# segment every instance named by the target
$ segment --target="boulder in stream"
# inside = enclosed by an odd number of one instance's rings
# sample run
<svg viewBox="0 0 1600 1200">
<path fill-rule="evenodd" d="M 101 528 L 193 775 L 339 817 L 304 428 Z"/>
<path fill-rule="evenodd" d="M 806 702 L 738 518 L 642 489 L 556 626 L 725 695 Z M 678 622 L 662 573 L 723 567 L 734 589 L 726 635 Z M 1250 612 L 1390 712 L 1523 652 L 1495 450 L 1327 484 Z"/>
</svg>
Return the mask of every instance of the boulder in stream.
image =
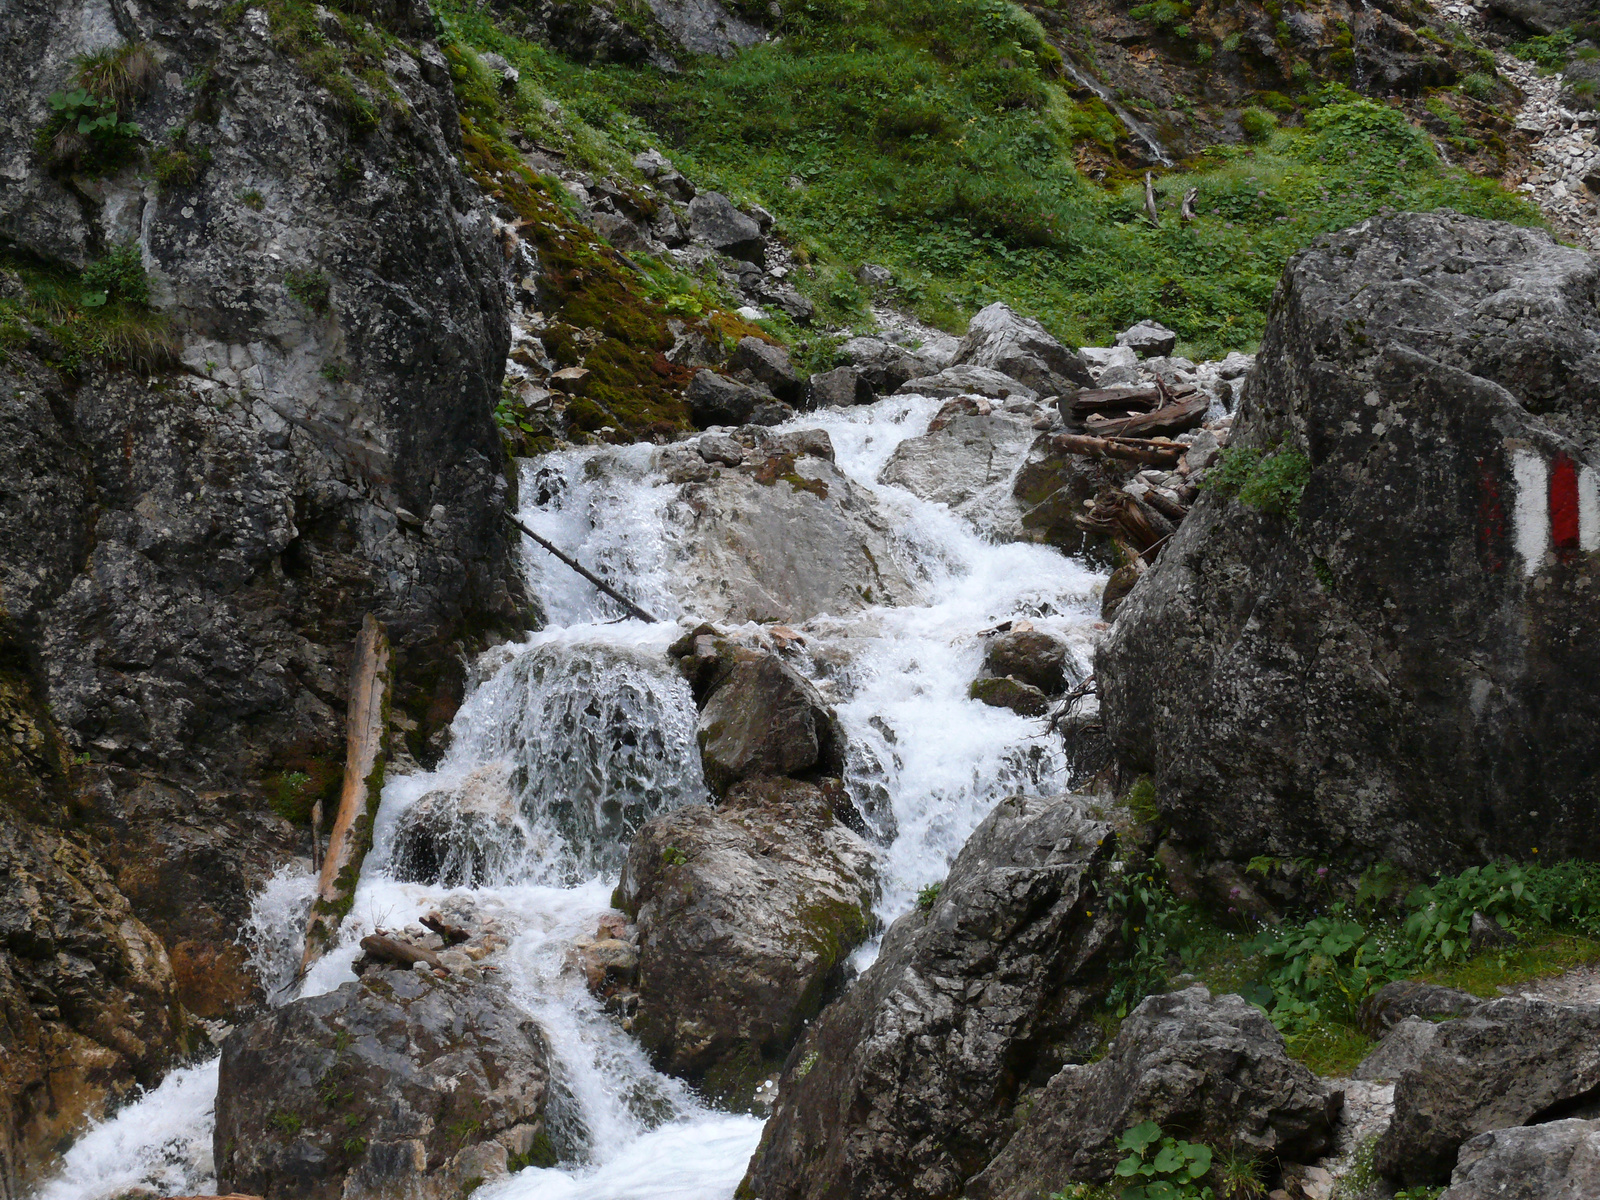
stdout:
<svg viewBox="0 0 1600 1200">
<path fill-rule="evenodd" d="M 997 302 L 982 309 L 973 317 L 955 358 L 955 363 L 993 369 L 1021 382 L 1040 395 L 1068 395 L 1077 388 L 1093 386 L 1093 381 L 1086 364 L 1045 330 L 1037 321 L 1020 316 L 1004 303 Z"/>
<path fill-rule="evenodd" d="M 553 1165 L 557 1156 L 548 1122 L 551 1090 L 545 1034 L 513 1001 L 502 987 L 456 975 L 441 979 L 424 970 L 377 970 L 324 995 L 294 1001 L 235 1031 L 223 1044 L 213 1145 L 220 1191 L 248 1192 L 272 1200 L 378 1200 L 401 1195 L 419 1200 L 455 1200 L 478 1183 L 531 1163 Z"/>
<path fill-rule="evenodd" d="M 1036 437 L 1029 414 L 1007 412 L 965 397 L 949 401 L 936 416 L 928 433 L 901 441 L 881 471 L 877 481 L 902 487 L 920 498 L 945 504 L 985 531 L 1014 530 L 1019 513 L 1011 495 L 1010 480 Z"/>
<path fill-rule="evenodd" d="M 752 1105 L 757 1085 L 777 1072 L 802 1024 L 816 1014 L 829 988 L 841 982 L 846 958 L 869 932 L 873 856 L 867 842 L 836 819 L 841 785 L 758 778 L 739 784 L 719 807 L 691 805 L 657 817 L 635 835 L 615 900 L 637 922 L 638 996 L 631 1027 L 662 1070 L 694 1081 L 722 1102 L 744 1109 Z"/>
<path fill-rule="evenodd" d="M 697 731 L 707 786 L 720 795 L 736 783 L 754 776 L 838 775 L 843 765 L 844 738 L 834 716 L 812 684 L 772 652 L 727 644 L 719 656 L 717 677 L 701 710 Z"/>
<path fill-rule="evenodd" d="M 1088 797 L 1014 797 L 1001 801 L 963 847 L 932 905 L 915 909 L 893 924 L 873 965 L 809 1027 L 785 1065 L 775 1109 L 738 1194 L 770 1200 L 930 1200 L 951 1197 L 994 1156 L 1008 1130 L 1008 1115 L 1030 1079 L 1040 1085 L 1065 1062 L 1086 1052 L 1099 1037 L 1091 1020 L 1104 994 L 1106 960 L 1117 940 L 1118 920 L 1099 902 L 1117 841 L 1109 825 L 1090 817 Z"/>
</svg>

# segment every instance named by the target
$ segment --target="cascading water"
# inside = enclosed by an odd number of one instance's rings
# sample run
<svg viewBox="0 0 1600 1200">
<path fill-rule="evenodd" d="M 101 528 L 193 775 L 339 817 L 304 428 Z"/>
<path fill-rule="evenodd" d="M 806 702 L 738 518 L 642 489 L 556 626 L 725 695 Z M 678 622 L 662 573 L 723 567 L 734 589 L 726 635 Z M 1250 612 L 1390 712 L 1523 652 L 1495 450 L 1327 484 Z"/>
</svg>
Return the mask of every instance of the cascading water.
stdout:
<svg viewBox="0 0 1600 1200">
<path fill-rule="evenodd" d="M 595 931 L 632 832 L 655 813 L 704 799 L 693 696 L 664 653 L 683 630 L 677 619 L 722 616 L 674 575 L 673 485 L 658 471 L 655 447 L 564 450 L 524 464 L 522 520 L 666 621 L 618 620 L 619 608 L 542 550 L 528 548 L 529 583 L 543 609 L 547 626 L 522 643 L 489 650 L 473 668 L 476 685 L 455 720 L 451 750 L 435 771 L 393 779 L 385 787 L 373 845 L 339 943 L 304 979 L 300 994 L 316 994 L 346 983 L 364 933 L 405 927 L 433 908 L 465 903 L 510 941 L 499 961 L 511 994 L 548 1032 L 565 1114 L 554 1134 L 565 1161 L 555 1169 L 530 1167 L 479 1192 L 485 1200 L 697 1200 L 731 1196 L 760 1134 L 759 1119 L 712 1111 L 681 1083 L 661 1075 L 565 963 L 572 939 Z M 923 433 L 941 401 L 914 396 L 806 415 L 793 425 L 829 431 L 839 469 L 876 497 L 894 531 L 894 551 L 924 602 L 805 621 L 806 667 L 835 706 L 849 741 L 846 783 L 880 840 L 878 915 L 886 924 L 910 908 L 919 888 L 943 878 L 952 857 L 995 802 L 1012 791 L 1058 791 L 1067 780 L 1065 756 L 1041 723 L 968 700 L 967 687 L 980 670 L 986 629 L 1021 617 L 1068 640 L 1080 674 L 1088 669 L 1099 576 L 1049 549 L 988 541 L 947 509 L 875 480 L 900 441 Z M 207 1183 L 214 1062 L 182 1072 L 81 1139 L 44 1195 L 53 1200 L 95 1200 L 137 1183 L 170 1193 Z M 280 875 L 261 894 L 252 933 L 258 968 L 276 986 L 288 978 L 310 878 Z"/>
</svg>

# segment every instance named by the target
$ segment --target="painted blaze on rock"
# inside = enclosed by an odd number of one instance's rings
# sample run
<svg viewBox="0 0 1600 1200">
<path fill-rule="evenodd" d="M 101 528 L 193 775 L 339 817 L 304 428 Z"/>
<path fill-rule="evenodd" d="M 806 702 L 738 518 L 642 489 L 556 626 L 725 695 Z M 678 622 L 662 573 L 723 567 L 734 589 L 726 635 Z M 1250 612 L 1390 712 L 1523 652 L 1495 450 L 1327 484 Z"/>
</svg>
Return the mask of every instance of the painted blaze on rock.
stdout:
<svg viewBox="0 0 1600 1200">
<path fill-rule="evenodd" d="M 1531 230 L 1439 212 L 1376 220 L 1321 240 L 1288 264 L 1234 433 L 1235 445 L 1303 452 L 1312 467 L 1295 523 L 1208 492 L 1129 600 L 1099 655 L 1097 671 L 1106 723 L 1126 762 L 1155 776 L 1163 809 L 1184 837 L 1230 859 L 1261 853 L 1386 858 L 1420 870 L 1506 855 L 1600 855 L 1600 604 L 1600 496 L 1600 261 Z"/>
</svg>

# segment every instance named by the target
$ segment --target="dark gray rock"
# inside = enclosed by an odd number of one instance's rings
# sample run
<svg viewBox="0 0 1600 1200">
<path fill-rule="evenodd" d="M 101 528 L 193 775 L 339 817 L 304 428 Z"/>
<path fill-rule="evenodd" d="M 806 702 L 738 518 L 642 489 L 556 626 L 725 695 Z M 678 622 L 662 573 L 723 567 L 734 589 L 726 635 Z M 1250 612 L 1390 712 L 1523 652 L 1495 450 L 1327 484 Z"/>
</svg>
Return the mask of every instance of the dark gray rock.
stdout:
<svg viewBox="0 0 1600 1200">
<path fill-rule="evenodd" d="M 835 454 L 830 435 L 823 429 L 789 430 L 781 434 L 763 434 L 759 443 L 762 450 L 770 456 L 792 455 L 797 458 L 809 456 L 822 459 L 831 463 L 835 461 Z"/>
<path fill-rule="evenodd" d="M 1364 1002 L 1359 1015 L 1361 1027 L 1369 1036 L 1380 1037 L 1390 1028 L 1409 1017 L 1419 1017 L 1431 1020 L 1461 1016 L 1479 1006 L 1483 1001 L 1467 992 L 1418 980 L 1409 979 L 1390 982 L 1382 987 Z"/>
<path fill-rule="evenodd" d="M 762 28 L 715 0 L 647 0 L 652 14 L 679 47 L 691 54 L 710 54 L 726 58 L 765 39 L 766 33 Z"/>
<path fill-rule="evenodd" d="M 1022 511 L 1018 521 L 1024 537 L 1053 546 L 1067 554 L 1084 554 L 1096 562 L 1109 561 L 1109 538 L 1086 534 L 1073 519 L 1085 511 L 1083 501 L 1093 499 L 1102 488 L 1119 486 L 1133 473 L 1130 467 L 1060 451 L 1051 445 L 1048 434 L 1040 434 L 1030 448 L 1012 481 L 1012 494 Z"/>
<path fill-rule="evenodd" d="M 984 666 L 987 672 L 998 677 L 1010 676 L 1036 687 L 1048 695 L 1060 695 L 1069 685 L 1078 682 L 1072 675 L 1072 665 L 1068 646 L 1062 639 L 1040 630 L 1014 630 L 998 635 L 991 639 L 985 651 Z"/>
<path fill-rule="evenodd" d="M 695 444 L 702 459 L 709 463 L 718 463 L 730 466 L 740 466 L 745 460 L 745 448 L 733 438 L 725 435 L 707 434 L 697 439 Z"/>
<path fill-rule="evenodd" d="M 757 422 L 752 419 L 757 409 L 773 403 L 775 398 L 766 389 L 753 387 L 703 368 L 694 376 L 684 394 L 690 409 L 691 419 L 700 429 L 715 425 L 738 426 L 753 423 L 779 423 L 774 421 Z"/>
<path fill-rule="evenodd" d="M 690 231 L 693 238 L 732 258 L 751 262 L 759 267 L 765 264 L 765 249 L 760 228 L 754 220 L 739 211 L 725 195 L 715 192 L 705 192 L 696 196 L 688 205 Z"/>
<path fill-rule="evenodd" d="M 842 366 L 829 371 L 812 374 L 807 381 L 805 407 L 812 410 L 824 407 L 842 407 L 870 403 L 876 398 L 871 385 L 859 369 L 851 366 Z"/>
<path fill-rule="evenodd" d="M 873 853 L 867 843 L 835 818 L 837 780 L 823 787 L 791 780 L 755 779 L 739 784 L 717 809 L 695 804 L 655 818 L 635 835 L 618 889 L 618 904 L 638 921 L 640 965 L 634 1031 L 662 1070 L 691 1080 L 726 1105 L 749 1108 L 756 1083 L 776 1073 L 803 1023 L 816 1014 L 829 988 L 841 981 L 846 959 L 869 931 Z"/>
<path fill-rule="evenodd" d="M 856 1200 L 925 1200 L 951 1197 L 993 1157 L 1007 1131 L 1007 1116 L 1030 1076 L 1041 1082 L 1094 1038 L 1091 1023 L 1105 985 L 1104 964 L 1116 941 L 1116 922 L 1098 900 L 1117 840 L 1108 825 L 1088 818 L 1085 797 L 1011 798 L 1000 802 L 962 849 L 930 910 L 913 910 L 890 927 L 876 962 L 811 1024 L 786 1063 L 776 1106 L 740 1191 L 767 1200 L 810 1200 L 846 1196 Z"/>
<path fill-rule="evenodd" d="M 1532 1126 L 1497 1130 L 1480 1135 L 1463 1144 L 1448 1188 L 1438 1200 L 1587 1200 L 1600 1195 L 1600 1121 L 1567 1119 Z"/>
<path fill-rule="evenodd" d="M 1116 342 L 1119 347 L 1125 347 L 1135 352 L 1140 358 L 1170 355 L 1174 349 L 1178 340 L 1175 332 L 1152 320 L 1144 320 L 1117 335 Z"/>
<path fill-rule="evenodd" d="M 990 368 L 1017 380 L 1041 395 L 1069 394 L 1075 388 L 1092 386 L 1092 379 L 1085 363 L 1044 330 L 1038 322 L 1020 316 L 1003 303 L 994 303 L 981 310 L 973 317 L 955 358 L 955 364 Z"/>
<path fill-rule="evenodd" d="M 698 733 L 706 781 L 715 793 L 724 794 L 735 782 L 754 776 L 802 776 L 814 773 L 833 775 L 842 771 L 844 740 L 833 715 L 812 684 L 773 653 L 732 646 L 723 670 L 701 711 Z"/>
<path fill-rule="evenodd" d="M 1310 471 L 1297 524 L 1207 491 L 1124 607 L 1099 652 L 1096 672 L 1106 726 L 1127 766 L 1153 775 L 1162 811 L 1186 841 L 1237 862 L 1256 854 L 1342 854 L 1424 870 L 1487 860 L 1536 846 L 1546 858 L 1593 855 L 1600 800 L 1592 782 L 1600 768 L 1600 617 L 1589 599 L 1600 586 L 1600 559 L 1582 549 L 1588 517 L 1561 546 L 1552 541 L 1548 477 L 1585 478 L 1600 427 L 1600 261 L 1531 230 L 1446 213 L 1397 215 L 1321 239 L 1287 266 L 1232 436 L 1232 445 L 1259 449 L 1281 442 L 1306 456 Z"/>
<path fill-rule="evenodd" d="M 799 404 L 803 393 L 803 387 L 790 362 L 788 351 L 783 347 L 753 336 L 747 336 L 739 341 L 730 359 L 731 366 L 736 370 L 747 374 L 753 384 L 764 386 L 781 400 L 791 404 Z"/>
<path fill-rule="evenodd" d="M 892 393 L 909 379 L 935 373 L 939 368 L 928 357 L 886 339 L 875 337 L 854 337 L 840 344 L 837 353 L 855 367 L 877 393 L 886 395 Z"/>
<path fill-rule="evenodd" d="M 1213 998 L 1203 986 L 1182 991 L 1146 998 L 1123 1023 L 1104 1059 L 1088 1066 L 1065 1065 L 1029 1107 L 1016 1136 L 962 1194 L 975 1200 L 1031 1200 L 1075 1182 L 1107 1183 L 1123 1154 L 1116 1145 L 1124 1130 L 1150 1120 L 1219 1152 L 1253 1159 L 1308 1162 L 1327 1150 L 1342 1097 L 1289 1057 L 1282 1038 L 1262 1011 L 1233 994 Z"/>
<path fill-rule="evenodd" d="M 1050 698 L 1036 686 L 1005 677 L 981 677 L 973 681 L 969 688 L 969 697 L 992 707 L 1006 708 L 1024 717 L 1041 717 L 1048 713 L 1051 705 Z"/>
<path fill-rule="evenodd" d="M 400 1195 L 455 1200 L 470 1182 L 505 1175 L 510 1160 L 554 1162 L 548 1108 L 551 1092 L 545 1035 L 500 986 L 412 971 L 376 970 L 325 995 L 295 1001 L 234 1032 L 224 1044 L 218 1083 L 214 1144 L 219 1190 L 254 1194 L 276 1200 L 334 1200 L 346 1196 Z"/>
<path fill-rule="evenodd" d="M 1416 1068 L 1403 1072 L 1396 1086 L 1394 1119 L 1378 1145 L 1374 1162 L 1382 1174 L 1408 1185 L 1446 1183 L 1461 1144 L 1480 1133 L 1555 1119 L 1590 1100 L 1600 1084 L 1600 1006 L 1566 1006 L 1538 1000 L 1504 999 L 1488 1002 L 1467 1016 L 1440 1025 Z"/>
<path fill-rule="evenodd" d="M 507 769 L 500 763 L 476 769 L 457 785 L 429 792 L 406 809 L 393 836 L 392 869 L 395 878 L 446 887 L 471 887 L 512 877 L 528 846 Z"/>
<path fill-rule="evenodd" d="M 1591 0 L 1491 0 L 1488 7 L 1494 11 L 1509 17 L 1540 33 L 1548 34 L 1564 30 L 1578 22 L 1595 19 L 1595 10 Z"/>
</svg>

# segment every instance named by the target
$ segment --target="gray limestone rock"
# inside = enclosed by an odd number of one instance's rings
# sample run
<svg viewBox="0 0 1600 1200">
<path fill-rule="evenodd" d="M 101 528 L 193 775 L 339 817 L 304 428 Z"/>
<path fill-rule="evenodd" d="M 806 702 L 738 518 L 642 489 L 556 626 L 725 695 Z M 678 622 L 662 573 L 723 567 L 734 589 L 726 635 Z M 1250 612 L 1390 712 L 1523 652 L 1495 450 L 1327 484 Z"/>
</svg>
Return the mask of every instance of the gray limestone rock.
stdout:
<svg viewBox="0 0 1600 1200">
<path fill-rule="evenodd" d="M 879 473 L 878 482 L 897 485 L 924 499 L 946 504 L 985 531 L 1010 530 L 1020 514 L 1011 495 L 1011 479 L 1037 436 L 1028 417 L 1001 411 L 956 411 L 935 420 L 929 433 L 902 441 Z"/>
<path fill-rule="evenodd" d="M 729 659 L 701 710 L 697 732 L 706 781 L 715 794 L 724 794 L 736 782 L 755 776 L 801 776 L 817 773 L 835 775 L 842 772 L 844 741 L 833 715 L 813 686 L 774 653 L 738 648 L 730 650 Z"/>
<path fill-rule="evenodd" d="M 836 779 L 820 787 L 791 780 L 753 779 L 739 785 L 716 809 L 696 804 L 656 817 L 635 835 L 618 889 L 618 903 L 638 921 L 639 998 L 632 1028 L 663 1070 L 690 1079 L 727 1105 L 749 1107 L 754 1084 L 777 1071 L 804 1022 L 815 1016 L 829 988 L 839 984 L 848 954 L 867 936 L 872 894 L 872 851 L 864 840 L 834 818 Z"/>
<path fill-rule="evenodd" d="M 1164 356 L 1171 354 L 1176 345 L 1177 335 L 1171 330 L 1152 320 L 1144 320 L 1117 335 L 1117 345 L 1134 351 L 1140 358 Z"/>
<path fill-rule="evenodd" d="M 1588 1100 L 1600 1085 L 1600 1005 L 1562 1005 L 1538 1000 L 1502 999 L 1489 1002 L 1464 1017 L 1441 1024 L 1416 1066 L 1402 1073 L 1395 1088 L 1395 1117 L 1377 1147 L 1375 1163 L 1381 1173 L 1409 1185 L 1446 1183 L 1461 1144 L 1483 1132 L 1555 1119 Z"/>
<path fill-rule="evenodd" d="M 929 358 L 894 342 L 878 337 L 854 337 L 841 344 L 836 352 L 855 368 L 878 394 L 890 394 L 911 378 L 930 374 L 938 369 Z"/>
<path fill-rule="evenodd" d="M 1589 1200 L 1600 1195 L 1600 1121 L 1567 1119 L 1520 1127 L 1489 1131 L 1463 1144 L 1448 1188 L 1438 1200 Z"/>
<path fill-rule="evenodd" d="M 1572 513 L 1600 430 L 1600 261 L 1535 231 L 1441 212 L 1379 219 L 1321 239 L 1287 265 L 1229 445 L 1259 450 L 1281 443 L 1304 455 L 1309 474 L 1296 523 L 1204 491 L 1101 645 L 1096 670 L 1105 725 L 1127 766 L 1153 775 L 1162 812 L 1187 841 L 1236 862 L 1257 854 L 1346 854 L 1428 870 L 1496 859 L 1511 848 L 1538 847 L 1543 857 L 1592 856 L 1600 799 L 1592 784 L 1600 763 L 1600 620 L 1590 599 L 1600 587 L 1600 564 L 1569 515 L 1551 519 L 1552 480 Z"/>
<path fill-rule="evenodd" d="M 724 194 L 706 191 L 696 196 L 688 205 L 690 233 L 693 238 L 732 258 L 753 263 L 759 267 L 765 264 L 765 249 L 761 231 L 756 221 L 740 212 Z"/>
<path fill-rule="evenodd" d="M 806 390 L 806 408 L 843 407 L 872 402 L 875 398 L 872 387 L 860 370 L 852 366 L 842 366 L 826 372 L 814 373 L 808 379 Z"/>
<path fill-rule="evenodd" d="M 753 383 L 765 387 L 781 400 L 791 404 L 797 404 L 802 398 L 802 385 L 790 362 L 788 351 L 783 347 L 749 335 L 739 341 L 730 359 L 730 364 L 735 370 L 745 373 Z"/>
<path fill-rule="evenodd" d="M 1089 371 L 1082 360 L 1053 337 L 1037 321 L 1019 316 L 1004 303 L 994 303 L 979 311 L 973 318 L 956 356 L 955 364 L 990 368 L 1018 380 L 1039 395 L 1060 395 L 1093 384 Z"/>
<path fill-rule="evenodd" d="M 895 390 L 896 394 L 915 394 L 944 398 L 969 395 L 1001 400 L 1016 398 L 1037 401 L 1041 394 L 1009 375 L 988 367 L 965 364 L 951 366 L 931 375 L 909 379 Z"/>
<path fill-rule="evenodd" d="M 1407 1016 L 1400 1020 L 1387 1031 L 1380 1042 L 1353 1070 L 1351 1077 L 1358 1080 L 1397 1080 L 1406 1072 L 1417 1067 L 1432 1044 L 1439 1027 L 1434 1022 L 1415 1016 Z"/>
<path fill-rule="evenodd" d="M 685 399 L 689 405 L 691 420 L 699 427 L 704 428 L 716 425 L 737 426 L 754 423 L 753 416 L 758 408 L 774 401 L 772 394 L 764 388 L 753 387 L 709 370 L 698 371 L 685 391 Z"/>
<path fill-rule="evenodd" d="M 268 1196 L 276 1200 L 356 1200 L 405 1194 L 423 1200 L 455 1200 L 470 1182 L 506 1175 L 509 1160 L 551 1154 L 549 1053 L 543 1031 L 498 985 L 410 970 L 378 970 L 324 995 L 292 1002 L 235 1031 L 224 1043 L 219 1075 L 214 1141 L 219 1190 Z"/>
<path fill-rule="evenodd" d="M 1281 1036 L 1262 1011 L 1234 994 L 1214 997 L 1202 986 L 1181 991 L 1146 998 L 1123 1023 L 1104 1059 L 1087 1066 L 1066 1065 L 1033 1102 L 1016 1135 L 962 1194 L 974 1200 L 1030 1200 L 1074 1182 L 1108 1183 L 1122 1154 L 1116 1143 L 1124 1130 L 1149 1120 L 1223 1153 L 1307 1163 L 1328 1148 L 1342 1097 L 1289 1057 Z"/>
<path fill-rule="evenodd" d="M 778 1101 L 740 1191 L 769 1200 L 814 1200 L 848 1195 L 853 1200 L 929 1200 L 951 1197 L 992 1158 L 1009 1132 L 1007 1118 L 1029 1076 L 1052 1072 L 1084 1040 L 1092 1044 L 1091 1021 L 1105 987 L 1104 965 L 1116 942 L 1116 921 L 1098 900 L 1117 842 L 1109 826 L 1089 817 L 1086 797 L 1014 797 L 1000 802 L 963 847 L 932 906 L 903 915 L 886 933 L 878 958 L 844 996 L 822 1012 L 792 1052 L 779 1085 Z"/>
</svg>

